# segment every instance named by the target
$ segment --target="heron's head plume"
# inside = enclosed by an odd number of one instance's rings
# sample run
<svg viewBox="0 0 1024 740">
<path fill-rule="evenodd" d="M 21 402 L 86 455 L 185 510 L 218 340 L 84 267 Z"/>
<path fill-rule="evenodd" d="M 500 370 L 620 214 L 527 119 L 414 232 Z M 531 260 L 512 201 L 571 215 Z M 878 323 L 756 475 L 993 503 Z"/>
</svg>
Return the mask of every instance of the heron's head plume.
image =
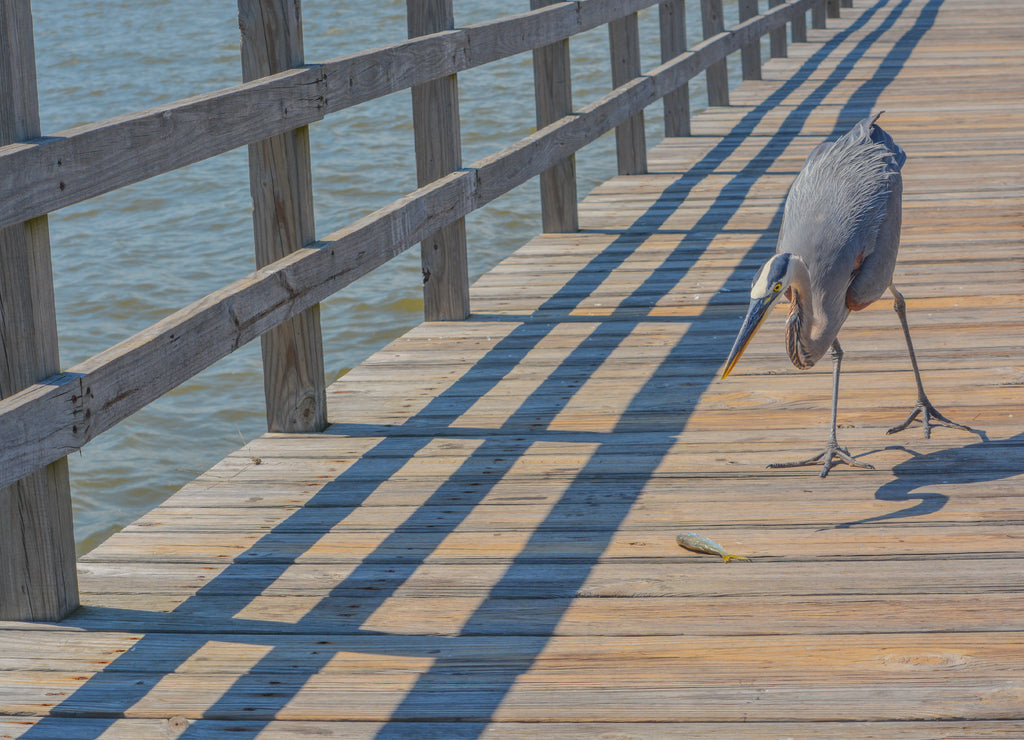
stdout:
<svg viewBox="0 0 1024 740">
<path fill-rule="evenodd" d="M 726 378 L 740 358 L 749 343 L 769 313 L 772 307 L 786 292 L 793 281 L 793 256 L 787 253 L 781 253 L 775 255 L 764 264 L 756 275 L 752 283 L 749 307 L 740 330 L 737 336 L 722 374 L 722 379 Z"/>
</svg>

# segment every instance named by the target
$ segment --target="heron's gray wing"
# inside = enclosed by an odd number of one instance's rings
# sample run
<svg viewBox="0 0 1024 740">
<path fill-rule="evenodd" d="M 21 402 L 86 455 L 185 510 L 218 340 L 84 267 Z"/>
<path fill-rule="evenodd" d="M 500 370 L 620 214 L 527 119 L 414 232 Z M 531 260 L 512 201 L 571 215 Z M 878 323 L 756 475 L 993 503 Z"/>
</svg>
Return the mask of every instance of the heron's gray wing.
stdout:
<svg viewBox="0 0 1024 740">
<path fill-rule="evenodd" d="M 837 141 L 816 147 L 794 182 L 787 197 L 778 249 L 801 256 L 810 271 L 816 314 L 841 322 L 845 315 L 849 289 L 849 306 L 862 307 L 880 297 L 890 282 L 898 248 L 900 197 L 901 188 L 899 166 L 906 156 L 871 119 L 864 119 Z"/>
<path fill-rule="evenodd" d="M 854 276 L 846 293 L 846 305 L 852 310 L 860 310 L 881 297 L 891 284 L 899 249 L 901 217 L 902 180 L 897 173 L 891 184 L 887 200 L 879 219 L 878 226 L 871 248 L 863 251 L 863 256 L 855 267 Z"/>
<path fill-rule="evenodd" d="M 857 258 L 854 275 L 847 293 L 846 304 L 853 310 L 860 310 L 881 297 L 891 283 L 899 248 L 901 221 L 902 178 L 900 171 L 906 160 L 906 154 L 886 131 L 876 124 L 879 114 L 858 124 L 860 141 L 870 142 L 883 159 L 876 173 L 876 198 L 872 199 L 873 206 L 865 213 L 864 228 L 860 236 L 864 246 Z"/>
</svg>

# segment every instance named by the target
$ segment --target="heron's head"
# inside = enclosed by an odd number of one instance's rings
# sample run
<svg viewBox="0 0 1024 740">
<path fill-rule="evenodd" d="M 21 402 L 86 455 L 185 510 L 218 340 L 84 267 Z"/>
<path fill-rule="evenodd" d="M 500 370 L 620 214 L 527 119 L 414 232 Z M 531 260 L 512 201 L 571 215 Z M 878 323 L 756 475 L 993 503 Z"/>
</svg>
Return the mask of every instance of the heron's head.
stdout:
<svg viewBox="0 0 1024 740">
<path fill-rule="evenodd" d="M 749 307 L 733 346 L 721 378 L 726 378 L 739 360 L 747 346 L 775 304 L 786 292 L 793 280 L 794 257 L 786 252 L 775 255 L 760 268 L 752 283 Z"/>
</svg>

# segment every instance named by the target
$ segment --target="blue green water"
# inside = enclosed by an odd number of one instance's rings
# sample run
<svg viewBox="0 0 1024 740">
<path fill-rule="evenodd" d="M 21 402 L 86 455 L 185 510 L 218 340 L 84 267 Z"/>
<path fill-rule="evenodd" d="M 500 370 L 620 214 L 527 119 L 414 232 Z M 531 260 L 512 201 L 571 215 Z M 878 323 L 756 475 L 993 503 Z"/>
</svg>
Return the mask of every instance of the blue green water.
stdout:
<svg viewBox="0 0 1024 740">
<path fill-rule="evenodd" d="M 66 367 L 90 357 L 204 295 L 253 271 L 251 216 L 246 154 L 243 148 L 50 214 L 50 225 L 62 365 Z M 40 112 L 44 135 L 241 82 L 236 4 L 227 0 L 106 0 L 33 0 Z M 70 459 L 78 547 L 83 553 L 154 506 L 230 452 L 265 431 L 259 342 L 252 342 L 94 441 Z M 327 235 L 416 187 L 409 92 L 405 91 L 335 115 L 310 127 L 317 235 Z M 321 310 L 329 382 L 421 320 L 422 304 L 418 249 L 414 249 L 326 301 Z M 523 55 L 459 75 L 464 161 L 470 164 L 531 132 L 534 121 L 531 58 Z M 306 61 L 316 62 L 403 39 L 405 34 L 404 1 L 305 0 L 302 7 Z M 530 182 L 467 218 L 472 279 L 540 231 L 537 183 Z M 579 107 L 610 90 L 606 30 L 601 27 L 572 41 L 574 99 Z M 577 155 L 580 196 L 615 173 L 614 138 L 606 135 Z M 496 4 L 477 0 L 454 0 L 459 26 L 528 9 L 529 2 Z M 640 14 L 644 68 L 659 63 L 657 7 Z M 648 145 L 662 138 L 658 105 L 646 116 Z M 691 44 L 699 35 L 698 3 L 689 2 Z M 690 85 L 695 110 L 706 104 L 701 79 Z M 727 22 L 735 21 L 735 2 L 728 2 Z"/>
</svg>

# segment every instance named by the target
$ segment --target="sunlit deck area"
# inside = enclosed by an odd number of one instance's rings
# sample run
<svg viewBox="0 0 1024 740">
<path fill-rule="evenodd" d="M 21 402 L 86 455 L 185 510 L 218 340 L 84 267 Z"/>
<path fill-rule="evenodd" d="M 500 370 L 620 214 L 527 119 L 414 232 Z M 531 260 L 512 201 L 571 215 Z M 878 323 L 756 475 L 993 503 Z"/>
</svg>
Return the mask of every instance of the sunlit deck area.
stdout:
<svg viewBox="0 0 1024 740">
<path fill-rule="evenodd" d="M 539 235 L 472 286 L 470 320 L 421 324 L 342 377 L 328 391 L 330 427 L 322 434 L 266 434 L 220 463 L 79 562 L 82 608 L 60 623 L 0 622 L 0 738 L 688 738 L 1024 738 L 1024 150 L 1024 3 L 992 0 L 858 0 L 763 68 L 763 78 L 732 90 L 731 104 L 693 116 L 693 136 L 667 139 L 649 151 L 649 174 L 612 178 L 581 202 L 579 233 Z M 905 149 L 903 238 L 895 282 L 904 293 L 926 388 L 940 411 L 980 431 L 884 432 L 907 415 L 916 394 L 903 337 L 888 298 L 850 317 L 841 335 L 846 354 L 839 403 L 840 442 L 875 470 L 764 469 L 767 463 L 813 455 L 827 440 L 832 375 L 827 360 L 808 372 L 793 368 L 784 349 L 784 310 L 775 311 L 728 380 L 718 378 L 747 303 L 751 276 L 774 251 L 786 191 L 812 147 L 881 109 L 883 125 Z M 734 563 L 680 549 L 676 534 L 697 531 L 752 560 Z"/>
</svg>

